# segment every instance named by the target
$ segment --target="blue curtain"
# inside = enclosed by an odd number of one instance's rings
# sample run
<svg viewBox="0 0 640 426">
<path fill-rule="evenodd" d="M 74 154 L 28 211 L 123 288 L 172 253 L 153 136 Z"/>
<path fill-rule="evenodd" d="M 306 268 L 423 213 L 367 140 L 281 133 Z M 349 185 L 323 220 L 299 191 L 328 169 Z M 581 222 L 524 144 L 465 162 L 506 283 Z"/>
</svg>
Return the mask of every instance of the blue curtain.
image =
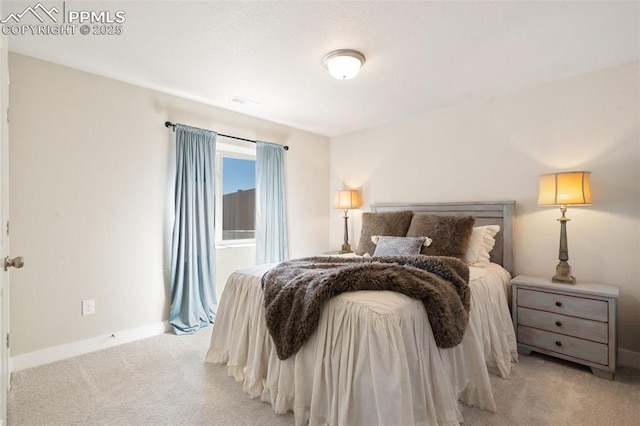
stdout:
<svg viewBox="0 0 640 426">
<path fill-rule="evenodd" d="M 284 146 L 258 141 L 256 155 L 256 221 L 255 225 L 256 239 L 256 264 L 270 263 L 283 261 L 288 258 L 284 183 Z"/>
<path fill-rule="evenodd" d="M 171 265 L 171 300 L 169 322 L 177 334 L 191 333 L 214 322 L 217 309 L 217 301 L 215 293 L 215 242 L 214 219 L 215 157 L 216 133 L 178 124 L 176 128 L 175 220 L 173 229 Z"/>
</svg>

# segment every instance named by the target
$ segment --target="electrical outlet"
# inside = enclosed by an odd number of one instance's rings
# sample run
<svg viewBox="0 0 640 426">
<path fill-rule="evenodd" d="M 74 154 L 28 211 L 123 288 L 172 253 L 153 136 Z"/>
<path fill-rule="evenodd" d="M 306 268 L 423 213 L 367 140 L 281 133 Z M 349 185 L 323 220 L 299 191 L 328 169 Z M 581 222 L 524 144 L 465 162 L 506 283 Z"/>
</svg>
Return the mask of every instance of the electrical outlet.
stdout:
<svg viewBox="0 0 640 426">
<path fill-rule="evenodd" d="M 95 313 L 95 299 L 89 299 L 87 300 L 83 300 L 82 303 L 82 315 L 90 315 Z"/>
</svg>

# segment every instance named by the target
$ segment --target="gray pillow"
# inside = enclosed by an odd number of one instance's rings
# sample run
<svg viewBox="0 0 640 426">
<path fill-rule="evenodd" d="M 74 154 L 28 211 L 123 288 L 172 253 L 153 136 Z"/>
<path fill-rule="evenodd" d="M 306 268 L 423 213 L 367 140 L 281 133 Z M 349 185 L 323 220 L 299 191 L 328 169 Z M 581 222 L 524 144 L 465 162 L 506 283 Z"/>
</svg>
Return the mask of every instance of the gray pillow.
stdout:
<svg viewBox="0 0 640 426">
<path fill-rule="evenodd" d="M 423 245 L 426 239 L 425 237 L 402 237 L 380 236 L 374 252 L 373 256 L 396 255 L 416 255 L 420 254 Z"/>
<path fill-rule="evenodd" d="M 362 216 L 362 229 L 356 254 L 363 255 L 367 253 L 372 256 L 377 246 L 371 241 L 371 237 L 375 235 L 382 236 L 389 236 L 404 237 L 409 227 L 413 213 L 410 211 L 402 211 L 400 212 L 393 212 L 375 213 L 365 212 Z M 423 235 L 415 235 L 418 236 L 425 236 Z"/>
<path fill-rule="evenodd" d="M 440 256 L 449 256 L 464 259 L 475 221 L 474 216 L 451 216 L 422 213 L 414 213 L 407 235 L 411 237 L 425 236 L 434 240 L 429 247 L 422 247 L 421 253 L 425 255 Z"/>
</svg>

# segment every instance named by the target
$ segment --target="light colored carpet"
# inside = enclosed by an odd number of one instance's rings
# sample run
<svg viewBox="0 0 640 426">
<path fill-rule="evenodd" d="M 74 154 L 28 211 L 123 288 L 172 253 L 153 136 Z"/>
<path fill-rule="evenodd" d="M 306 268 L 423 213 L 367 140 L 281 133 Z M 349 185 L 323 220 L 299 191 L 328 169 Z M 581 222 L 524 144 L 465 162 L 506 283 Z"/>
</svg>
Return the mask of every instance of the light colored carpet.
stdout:
<svg viewBox="0 0 640 426">
<path fill-rule="evenodd" d="M 28 425 L 294 425 L 293 415 L 276 415 L 268 404 L 250 398 L 242 392 L 242 385 L 227 376 L 224 366 L 203 363 L 211 331 L 210 327 L 188 337 L 166 334 L 39 367 L 13 373 L 9 399 L 8 422 L 11 426 Z M 613 382 L 594 377 L 588 368 L 539 355 L 522 358 L 514 369 L 514 377 L 508 381 L 492 376 L 494 395 L 500 412 L 495 414 L 462 405 L 466 425 L 640 425 L 640 371 L 620 368 Z"/>
</svg>

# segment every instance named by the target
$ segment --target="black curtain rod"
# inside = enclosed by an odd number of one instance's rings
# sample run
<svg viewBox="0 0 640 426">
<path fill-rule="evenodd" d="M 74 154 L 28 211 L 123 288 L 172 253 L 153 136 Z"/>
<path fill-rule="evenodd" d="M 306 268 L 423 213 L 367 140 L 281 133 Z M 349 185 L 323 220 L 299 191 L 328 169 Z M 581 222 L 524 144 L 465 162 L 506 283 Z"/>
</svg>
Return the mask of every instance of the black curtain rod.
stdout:
<svg viewBox="0 0 640 426">
<path fill-rule="evenodd" d="M 216 135 L 220 136 L 233 139 L 240 140 L 253 143 L 256 143 L 257 141 L 229 135 L 218 133 Z M 169 121 L 164 122 L 165 126 L 165 127 L 169 128 L 170 127 L 175 131 L 176 124 L 173 123 Z M 283 147 L 285 151 L 289 151 L 289 147 L 286 145 Z"/>
</svg>

